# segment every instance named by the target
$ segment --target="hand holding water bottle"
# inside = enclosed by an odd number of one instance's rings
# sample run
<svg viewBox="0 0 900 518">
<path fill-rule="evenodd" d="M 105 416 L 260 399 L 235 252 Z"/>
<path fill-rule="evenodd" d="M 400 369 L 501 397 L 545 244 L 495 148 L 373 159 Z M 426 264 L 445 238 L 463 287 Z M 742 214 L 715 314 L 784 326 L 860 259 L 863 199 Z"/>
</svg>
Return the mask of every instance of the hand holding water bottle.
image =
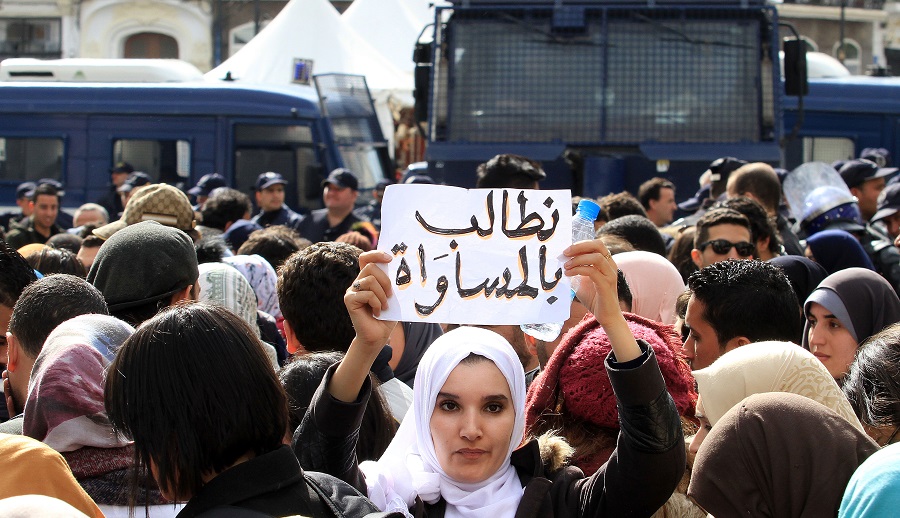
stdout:
<svg viewBox="0 0 900 518">
<path fill-rule="evenodd" d="M 593 241 L 595 236 L 594 223 L 601 207 L 593 200 L 583 200 L 579 202 L 572 223 L 572 244 L 584 241 Z M 555 340 L 559 335 L 564 324 L 563 322 L 524 324 L 520 327 L 525 333 L 540 340 L 548 342 Z M 570 300 L 575 297 L 579 283 L 578 276 L 571 279 L 572 290 L 570 294 Z"/>
</svg>

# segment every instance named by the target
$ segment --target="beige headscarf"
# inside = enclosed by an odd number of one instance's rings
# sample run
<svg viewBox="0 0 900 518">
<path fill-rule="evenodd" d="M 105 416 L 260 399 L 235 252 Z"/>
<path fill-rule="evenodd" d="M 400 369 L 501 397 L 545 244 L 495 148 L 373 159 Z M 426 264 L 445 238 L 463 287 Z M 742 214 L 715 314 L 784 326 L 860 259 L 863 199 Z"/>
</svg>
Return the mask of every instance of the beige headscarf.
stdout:
<svg viewBox="0 0 900 518">
<path fill-rule="evenodd" d="M 693 372 L 698 385 L 698 390 L 707 417 L 713 426 L 734 406 L 750 395 L 771 392 L 786 392 L 804 396 L 829 408 L 845 419 L 858 430 L 863 431 L 862 425 L 839 387 L 822 363 L 807 350 L 793 343 L 769 341 L 746 345 L 724 354 L 710 366 Z"/>
</svg>

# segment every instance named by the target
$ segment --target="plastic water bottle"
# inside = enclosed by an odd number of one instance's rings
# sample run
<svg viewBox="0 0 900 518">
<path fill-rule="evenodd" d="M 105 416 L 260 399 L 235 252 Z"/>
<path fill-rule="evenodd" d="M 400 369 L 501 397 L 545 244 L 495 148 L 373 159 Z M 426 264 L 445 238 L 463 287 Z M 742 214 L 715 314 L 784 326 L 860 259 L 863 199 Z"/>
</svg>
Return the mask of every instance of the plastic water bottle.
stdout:
<svg viewBox="0 0 900 518">
<path fill-rule="evenodd" d="M 601 207 L 592 200 L 580 200 L 572 222 L 572 243 L 587 240 L 593 240 L 595 236 L 594 223 Z M 550 323 L 523 324 L 519 327 L 527 334 L 542 341 L 551 342 L 558 337 L 565 322 L 552 322 Z M 578 277 L 574 277 L 570 280 L 572 288 L 570 294 L 569 303 L 575 297 L 578 286 Z"/>
</svg>

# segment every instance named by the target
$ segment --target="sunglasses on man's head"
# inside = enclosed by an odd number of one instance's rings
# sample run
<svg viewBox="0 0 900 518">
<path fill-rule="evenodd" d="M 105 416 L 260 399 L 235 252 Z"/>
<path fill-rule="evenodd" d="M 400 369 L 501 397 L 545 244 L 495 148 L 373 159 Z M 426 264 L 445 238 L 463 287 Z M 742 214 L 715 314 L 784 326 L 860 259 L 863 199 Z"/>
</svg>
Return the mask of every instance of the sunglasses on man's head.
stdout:
<svg viewBox="0 0 900 518">
<path fill-rule="evenodd" d="M 717 239 L 704 242 L 699 245 L 698 248 L 702 252 L 707 246 L 711 246 L 713 250 L 716 254 L 722 255 L 727 254 L 733 246 L 741 257 L 747 257 L 752 256 L 755 248 L 753 244 L 745 241 L 736 243 L 733 243 L 724 239 Z"/>
</svg>

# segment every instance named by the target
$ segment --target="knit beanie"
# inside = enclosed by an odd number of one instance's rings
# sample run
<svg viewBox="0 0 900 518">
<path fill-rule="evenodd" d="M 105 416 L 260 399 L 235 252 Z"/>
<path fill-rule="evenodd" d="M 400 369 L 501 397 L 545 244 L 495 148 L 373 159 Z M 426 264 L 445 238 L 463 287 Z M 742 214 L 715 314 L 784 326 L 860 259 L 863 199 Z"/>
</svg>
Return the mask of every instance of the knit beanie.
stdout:
<svg viewBox="0 0 900 518">
<path fill-rule="evenodd" d="M 182 231 L 153 221 L 146 221 L 127 226 L 112 235 L 100 248 L 86 280 L 95 286 L 104 296 L 111 312 L 139 306 L 172 296 L 175 292 L 197 282 L 199 276 L 197 258 L 192 239 Z"/>
<path fill-rule="evenodd" d="M 612 350 L 607 333 L 590 314 L 568 333 L 552 355 L 545 368 L 530 386 L 526 401 L 526 433 L 530 432 L 544 412 L 563 412 L 578 420 L 604 428 L 619 430 L 619 424 L 616 398 L 606 368 L 606 361 Z M 671 325 L 659 323 L 630 313 L 624 313 L 626 321 L 635 339 L 645 341 L 653 350 L 667 387 L 680 415 L 690 417 L 694 415 L 697 397 L 693 377 L 681 351 L 682 343 Z"/>
</svg>

